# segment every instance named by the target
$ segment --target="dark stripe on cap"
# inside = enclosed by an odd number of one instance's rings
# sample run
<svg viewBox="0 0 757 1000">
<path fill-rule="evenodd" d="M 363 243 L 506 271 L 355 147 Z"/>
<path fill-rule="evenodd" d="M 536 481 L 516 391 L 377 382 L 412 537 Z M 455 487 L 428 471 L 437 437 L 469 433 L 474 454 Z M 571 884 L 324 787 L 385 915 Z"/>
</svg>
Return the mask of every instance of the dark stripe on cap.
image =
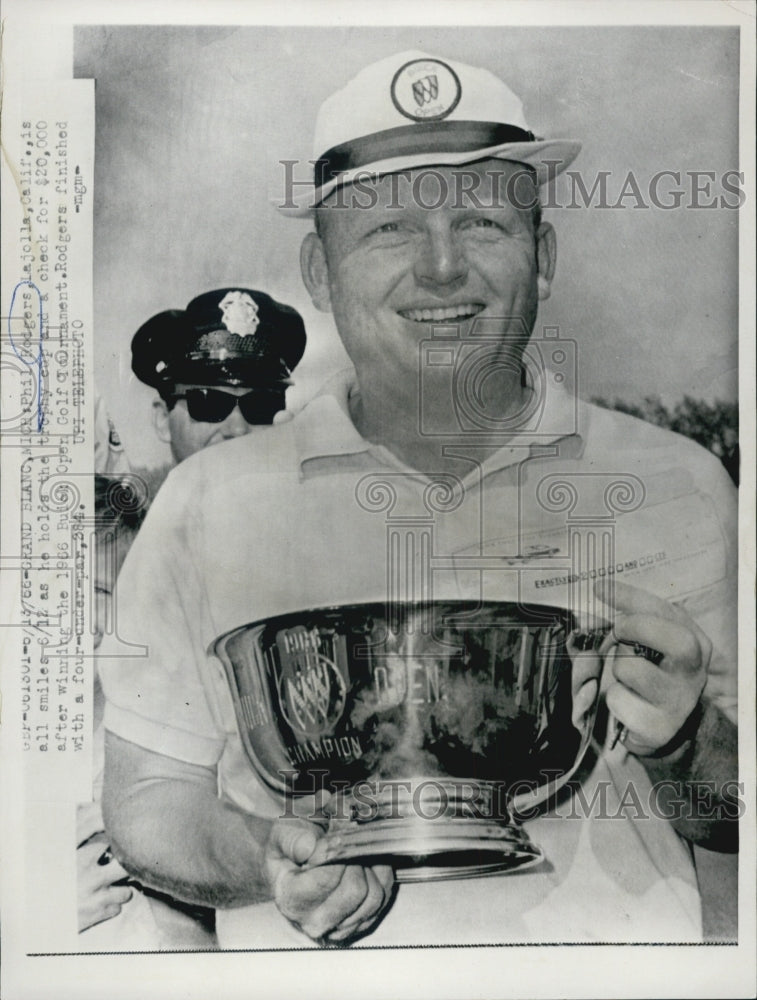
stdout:
<svg viewBox="0 0 757 1000">
<path fill-rule="evenodd" d="M 509 124 L 475 121 L 437 121 L 397 127 L 367 135 L 331 148 L 321 156 L 315 165 L 315 187 L 322 187 L 345 171 L 356 169 L 382 160 L 416 154 L 469 152 L 505 143 L 528 142 L 536 141 L 533 133 Z"/>
</svg>

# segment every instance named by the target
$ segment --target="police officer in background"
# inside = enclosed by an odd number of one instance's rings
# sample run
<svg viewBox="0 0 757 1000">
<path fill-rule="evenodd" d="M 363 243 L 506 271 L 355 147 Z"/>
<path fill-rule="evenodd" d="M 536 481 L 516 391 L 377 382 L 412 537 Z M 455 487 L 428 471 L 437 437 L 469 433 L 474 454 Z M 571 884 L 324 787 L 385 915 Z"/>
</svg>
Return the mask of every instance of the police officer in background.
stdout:
<svg viewBox="0 0 757 1000">
<path fill-rule="evenodd" d="M 153 421 L 158 439 L 169 444 L 176 464 L 209 445 L 249 433 L 253 428 L 272 425 L 285 407 L 285 392 L 292 381 L 291 374 L 303 355 L 307 338 L 300 313 L 257 290 L 229 286 L 194 297 L 185 310 L 169 310 L 158 313 L 141 326 L 132 340 L 132 370 L 142 382 L 157 389 L 160 397 L 153 402 Z"/>
<path fill-rule="evenodd" d="M 140 380 L 158 390 L 159 396 L 153 403 L 153 422 L 159 439 L 169 444 L 176 464 L 210 445 L 249 433 L 253 428 L 266 427 L 281 419 L 285 408 L 285 395 L 293 371 L 303 355 L 307 336 L 298 311 L 259 291 L 246 288 L 222 288 L 199 295 L 183 310 L 168 310 L 157 314 L 141 326 L 132 340 L 132 369 Z M 96 731 L 95 798 L 78 810 L 79 931 L 89 930 L 85 947 L 105 946 L 118 939 L 123 947 L 214 946 L 198 921 L 185 916 L 170 897 L 148 903 L 123 883 L 126 873 L 110 854 L 100 815 L 102 729 Z M 117 520 L 105 520 L 102 535 L 97 541 L 98 569 L 103 562 L 114 577 L 95 581 L 98 603 L 96 649 L 106 620 L 113 612 L 107 608 L 118 570 L 140 520 L 125 525 L 123 514 L 110 512 Z M 131 470 L 118 436 L 98 395 L 96 406 L 97 445 L 95 458 L 97 471 L 126 474 Z M 97 517 L 105 516 L 109 482 L 98 477 Z M 104 558 L 108 539 L 117 530 L 120 535 L 119 557 Z M 102 718 L 102 692 L 96 680 L 94 712 Z M 103 928 L 131 898 L 126 915 Z M 167 471 L 160 470 L 157 486 Z M 127 479 L 122 489 L 132 489 Z"/>
</svg>

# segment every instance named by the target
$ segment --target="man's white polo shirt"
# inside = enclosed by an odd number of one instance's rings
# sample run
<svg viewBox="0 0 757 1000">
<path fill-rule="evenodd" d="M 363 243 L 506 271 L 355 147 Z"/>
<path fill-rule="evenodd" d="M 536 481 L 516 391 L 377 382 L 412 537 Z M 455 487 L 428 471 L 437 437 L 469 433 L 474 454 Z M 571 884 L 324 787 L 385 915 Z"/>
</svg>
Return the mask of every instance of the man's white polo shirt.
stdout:
<svg viewBox="0 0 757 1000">
<path fill-rule="evenodd" d="M 732 489 L 717 460 L 690 442 L 639 421 L 552 393 L 542 425 L 551 432 L 512 439 L 481 462 L 472 448 L 449 443 L 450 475 L 428 477 L 401 464 L 388 450 L 365 442 L 349 419 L 348 380 L 336 380 L 334 391 L 319 395 L 290 422 L 198 453 L 173 471 L 160 492 L 118 578 L 118 652 L 133 642 L 135 655 L 101 661 L 108 729 L 153 751 L 202 765 L 218 765 L 221 795 L 241 808 L 274 818 L 281 808 L 257 780 L 245 759 L 220 664 L 209 652 L 218 637 L 236 627 L 282 613 L 328 605 L 387 600 L 387 554 L 397 538 L 415 569 L 393 578 L 394 598 L 473 597 L 564 605 L 588 600 L 594 578 L 616 576 L 686 606 L 716 645 L 707 692 L 726 713 L 735 718 L 735 519 Z M 586 785 L 588 799 L 600 787 L 606 798 L 597 815 L 582 819 L 546 814 L 526 826 L 533 839 L 543 847 L 549 863 L 519 875 L 457 882 L 402 885 L 392 908 L 366 944 L 696 940 L 701 932 L 696 884 L 688 850 L 663 818 L 638 818 L 626 798 L 629 780 L 643 797 L 650 785 L 641 765 L 620 747 L 600 758 Z M 224 947 L 278 947 L 309 944 L 269 904 L 218 913 L 218 937 Z"/>
</svg>

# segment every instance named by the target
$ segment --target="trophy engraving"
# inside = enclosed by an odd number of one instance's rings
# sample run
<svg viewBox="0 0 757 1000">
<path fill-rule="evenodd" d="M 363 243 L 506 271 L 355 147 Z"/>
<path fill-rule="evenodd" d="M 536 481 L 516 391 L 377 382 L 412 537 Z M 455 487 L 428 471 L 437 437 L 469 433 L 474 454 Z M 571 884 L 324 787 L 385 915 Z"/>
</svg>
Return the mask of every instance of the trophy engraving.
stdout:
<svg viewBox="0 0 757 1000">
<path fill-rule="evenodd" d="M 493 602 L 393 602 L 389 605 L 367 604 L 310 610 L 244 626 L 220 638 L 214 647 L 226 670 L 244 748 L 258 776 L 271 791 L 294 797 L 312 793 L 319 784 L 333 793 L 329 828 L 310 864 L 380 857 L 394 866 L 401 881 L 460 877 L 505 871 L 540 861 L 542 854 L 521 829 L 515 813 L 524 788 L 531 791 L 530 802 L 541 801 L 573 775 L 589 742 L 597 700 L 579 713 L 573 708 L 577 691 L 588 681 L 598 681 L 601 663 L 596 651 L 604 630 L 584 628 L 581 642 L 575 643 L 577 620 L 566 610 Z"/>
</svg>

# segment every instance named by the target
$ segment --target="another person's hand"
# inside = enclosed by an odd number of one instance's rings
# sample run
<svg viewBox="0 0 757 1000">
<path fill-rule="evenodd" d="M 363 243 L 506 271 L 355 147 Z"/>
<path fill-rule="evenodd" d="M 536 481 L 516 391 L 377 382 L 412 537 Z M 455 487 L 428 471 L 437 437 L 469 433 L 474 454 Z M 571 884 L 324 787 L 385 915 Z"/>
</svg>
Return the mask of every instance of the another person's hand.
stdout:
<svg viewBox="0 0 757 1000">
<path fill-rule="evenodd" d="M 614 679 L 606 691 L 607 707 L 627 730 L 625 745 L 632 753 L 643 756 L 658 752 L 674 739 L 697 707 L 705 685 L 712 648 L 710 641 L 687 613 L 674 605 L 641 589 L 616 581 L 612 584 L 596 584 L 597 597 L 616 610 L 614 625 L 603 646 L 604 654 L 616 643 L 612 667 Z M 648 659 L 650 650 L 661 654 L 658 664 Z"/>
<path fill-rule="evenodd" d="M 126 886 L 116 884 L 129 876 L 110 853 L 98 803 L 91 803 L 77 809 L 77 888 L 78 928 L 80 933 L 96 924 L 118 916 L 123 905 L 132 897 L 132 890 Z"/>
<path fill-rule="evenodd" d="M 332 864 L 306 869 L 302 867 L 312 855 L 318 841 L 324 834 L 322 828 L 309 818 L 287 817 L 274 822 L 265 852 L 265 867 L 274 900 L 282 914 L 295 926 L 313 939 L 329 943 L 343 943 L 364 934 L 377 924 L 392 899 L 395 875 L 391 867 L 385 865 L 363 866 L 359 864 L 340 865 Z M 319 803 L 324 806 L 327 800 L 324 796 Z"/>
</svg>

